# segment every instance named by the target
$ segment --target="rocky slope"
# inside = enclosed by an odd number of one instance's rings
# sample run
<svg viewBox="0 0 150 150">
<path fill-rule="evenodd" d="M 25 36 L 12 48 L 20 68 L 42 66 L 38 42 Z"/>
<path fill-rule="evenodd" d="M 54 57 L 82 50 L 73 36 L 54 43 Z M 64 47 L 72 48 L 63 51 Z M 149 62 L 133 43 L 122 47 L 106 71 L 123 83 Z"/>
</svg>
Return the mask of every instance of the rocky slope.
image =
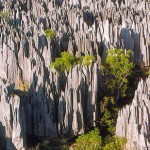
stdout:
<svg viewBox="0 0 150 150">
<path fill-rule="evenodd" d="M 102 93 L 102 79 L 100 70 L 97 64 L 94 64 L 93 67 L 85 67 L 76 66 L 68 73 L 57 75 L 54 70 L 49 68 L 50 63 L 59 56 L 62 51 L 67 50 L 77 56 L 85 54 L 95 55 L 99 63 L 104 62 L 106 49 L 114 46 L 133 50 L 133 58 L 137 64 L 144 61 L 147 66 L 150 62 L 150 10 L 150 2 L 143 0 L 123 0 L 119 1 L 111 0 L 40 0 L 15 0 L 11 1 L 0 0 L 0 10 L 9 14 L 0 18 L 0 86 L 1 90 L 0 97 L 0 120 L 5 128 L 5 133 L 7 137 L 7 146 L 18 150 L 26 147 L 26 134 L 31 134 L 37 136 L 49 136 L 54 137 L 68 135 L 76 135 L 84 132 L 85 126 L 94 126 L 97 120 L 98 114 L 98 108 L 97 104 L 99 95 Z M 52 40 L 46 37 L 44 31 L 47 27 L 53 29 L 57 34 L 56 40 Z M 29 86 L 28 92 L 24 93 L 15 85 L 18 81 L 22 81 Z"/>
<path fill-rule="evenodd" d="M 119 113 L 118 116 L 116 128 L 116 133 L 118 136 L 125 137 L 128 139 L 126 146 L 127 149 L 146 150 L 148 150 L 150 147 L 149 139 L 150 137 L 150 112 L 149 114 L 150 106 L 150 78 L 145 79 L 147 80 L 142 80 L 139 82 L 137 90 L 135 91 L 135 95 L 132 104 L 130 105 L 125 106 Z"/>
</svg>

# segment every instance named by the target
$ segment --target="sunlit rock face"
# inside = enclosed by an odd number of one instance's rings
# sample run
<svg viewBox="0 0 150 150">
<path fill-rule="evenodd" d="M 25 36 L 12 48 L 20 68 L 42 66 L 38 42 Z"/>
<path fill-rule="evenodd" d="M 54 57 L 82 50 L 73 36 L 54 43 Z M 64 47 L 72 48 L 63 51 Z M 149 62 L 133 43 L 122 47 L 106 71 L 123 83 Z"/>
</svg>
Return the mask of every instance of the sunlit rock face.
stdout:
<svg viewBox="0 0 150 150">
<path fill-rule="evenodd" d="M 67 50 L 71 53 L 77 56 L 90 54 L 95 56 L 99 63 L 104 62 L 107 49 L 113 47 L 129 49 L 133 49 L 133 58 L 136 63 L 145 62 L 145 65 L 149 65 L 150 37 L 150 4 L 148 1 L 124 0 L 120 1 L 110 0 L 42 0 L 28 0 L 24 1 L 20 0 L 10 0 L 8 1 L 0 0 L 0 10 L 9 14 L 0 18 L 0 85 L 1 89 L 0 98 L 1 102 L 0 109 L 0 120 L 5 128 L 5 133 L 8 138 L 8 145 L 17 149 L 23 149 L 26 145 L 26 134 L 31 134 L 37 136 L 49 136 L 53 137 L 69 135 L 76 135 L 84 132 L 85 127 L 90 126 L 95 126 L 98 118 L 98 104 L 99 97 L 102 93 L 102 79 L 101 72 L 96 63 L 91 67 L 85 67 L 75 66 L 70 72 L 58 75 L 54 70 L 49 68 L 50 63 L 57 57 L 59 57 L 62 51 Z M 24 94 L 14 85 L 20 80 L 29 85 L 29 90 Z M 45 36 L 44 30 L 50 28 L 56 32 L 57 37 L 54 41 Z"/>
<path fill-rule="evenodd" d="M 149 113 L 150 107 L 150 78 L 145 79 L 147 80 L 142 80 L 139 82 L 137 90 L 135 92 L 134 98 L 131 104 L 126 106 L 121 110 L 119 111 L 118 116 L 116 128 L 116 133 L 117 135 L 122 137 L 126 137 L 128 141 L 126 145 L 126 149 L 129 150 L 133 149 L 133 148 L 137 150 L 139 149 L 142 150 L 146 150 L 150 148 L 149 135 L 150 137 L 150 111 Z"/>
</svg>

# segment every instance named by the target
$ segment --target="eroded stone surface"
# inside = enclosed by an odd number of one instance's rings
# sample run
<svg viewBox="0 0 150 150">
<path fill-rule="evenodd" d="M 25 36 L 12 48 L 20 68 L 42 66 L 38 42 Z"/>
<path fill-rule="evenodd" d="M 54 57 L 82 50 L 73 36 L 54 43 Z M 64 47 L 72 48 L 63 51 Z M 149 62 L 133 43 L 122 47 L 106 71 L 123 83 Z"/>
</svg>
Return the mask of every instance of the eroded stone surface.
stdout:
<svg viewBox="0 0 150 150">
<path fill-rule="evenodd" d="M 137 90 L 136 89 L 133 101 L 131 105 L 128 105 L 121 110 L 119 111 L 116 128 L 116 134 L 121 137 L 126 137 L 128 141 L 126 145 L 126 149 L 129 150 L 133 149 L 133 148 L 137 150 L 146 150 L 150 148 L 149 138 L 150 136 L 150 119 L 149 121 L 150 115 L 149 111 L 150 109 L 150 78 L 145 79 L 147 80 L 142 80 L 139 82 Z"/>
<path fill-rule="evenodd" d="M 25 144 L 25 133 L 29 134 L 33 134 L 37 136 L 46 136 L 57 137 L 58 135 L 75 135 L 84 132 L 84 126 L 88 124 L 94 126 L 97 116 L 98 106 L 96 105 L 98 97 L 96 96 L 101 92 L 100 88 L 102 83 L 101 74 L 96 64 L 92 67 L 86 68 L 78 66 L 74 67 L 69 73 L 64 74 L 59 77 L 49 66 L 54 59 L 59 56 L 62 51 L 67 50 L 77 56 L 84 54 L 90 54 L 95 55 L 98 61 L 100 62 L 105 60 L 106 50 L 111 47 L 120 47 L 133 50 L 134 54 L 134 60 L 139 63 L 144 61 L 147 66 L 150 62 L 149 58 L 150 44 L 150 3 L 142 0 L 137 1 L 135 0 L 114 1 L 110 0 L 61 0 L 25 0 L 27 1 L 17 0 L 9 1 L 1 0 L 0 5 L 0 10 L 9 11 L 9 16 L 5 18 L 0 18 L 0 72 L 2 92 L 0 109 L 3 113 L 0 113 L 0 120 L 6 129 L 6 134 L 18 149 L 23 148 Z M 18 96 L 13 97 L 7 94 L 14 92 L 14 85 L 19 79 L 30 85 L 29 90 L 26 95 L 22 97 Z M 47 27 L 53 29 L 57 34 L 56 40 L 52 40 L 46 37 L 44 31 Z M 6 86 L 1 80 L 6 79 Z M 19 90 L 17 93 L 22 94 Z M 19 132 L 15 133 L 16 129 Z"/>
</svg>

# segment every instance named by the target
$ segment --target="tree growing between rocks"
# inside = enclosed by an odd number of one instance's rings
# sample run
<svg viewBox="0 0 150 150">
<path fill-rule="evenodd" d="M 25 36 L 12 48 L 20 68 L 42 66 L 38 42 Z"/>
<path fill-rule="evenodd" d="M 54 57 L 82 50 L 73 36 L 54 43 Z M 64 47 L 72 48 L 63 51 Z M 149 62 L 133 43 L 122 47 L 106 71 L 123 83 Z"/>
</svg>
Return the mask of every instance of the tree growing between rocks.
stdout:
<svg viewBox="0 0 150 150">
<path fill-rule="evenodd" d="M 50 29 L 47 29 L 43 32 L 45 32 L 46 37 L 52 39 L 50 40 L 55 40 L 56 38 L 56 32 Z"/>
<path fill-rule="evenodd" d="M 104 72 L 105 84 L 107 91 L 111 91 L 110 92 L 117 100 L 122 97 L 126 96 L 126 92 L 128 87 L 128 82 L 129 82 L 128 78 L 131 74 L 132 76 L 134 66 L 135 66 L 133 62 L 131 62 L 131 50 L 127 50 L 125 51 L 122 49 L 118 49 L 114 48 L 114 49 L 107 50 L 107 54 L 106 59 L 104 66 Z"/>
<path fill-rule="evenodd" d="M 95 61 L 95 57 L 91 55 L 77 57 L 68 52 L 63 52 L 62 51 L 61 56 L 60 58 L 56 58 L 55 61 L 50 64 L 50 68 L 54 67 L 53 68 L 57 71 L 56 72 L 60 73 L 61 72 L 67 71 L 67 72 L 71 69 L 76 65 L 79 64 L 83 66 L 91 66 L 94 61 Z"/>
</svg>

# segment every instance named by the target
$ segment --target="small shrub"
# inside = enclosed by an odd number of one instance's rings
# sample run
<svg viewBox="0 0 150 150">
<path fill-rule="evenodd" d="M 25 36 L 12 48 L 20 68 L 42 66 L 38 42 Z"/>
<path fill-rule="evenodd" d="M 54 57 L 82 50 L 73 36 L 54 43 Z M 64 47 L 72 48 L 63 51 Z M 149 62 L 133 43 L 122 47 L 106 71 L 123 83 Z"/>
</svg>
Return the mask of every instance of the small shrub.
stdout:
<svg viewBox="0 0 150 150">
<path fill-rule="evenodd" d="M 65 145 L 63 145 L 62 150 L 69 150 L 69 146 Z"/>
<path fill-rule="evenodd" d="M 50 29 L 46 29 L 45 31 L 46 37 L 52 39 L 52 40 L 56 39 L 56 32 Z"/>
<path fill-rule="evenodd" d="M 119 109 L 116 104 L 116 99 L 115 101 L 114 97 L 105 96 L 103 99 L 103 101 L 101 101 L 101 106 L 100 111 L 101 109 L 100 120 L 100 131 L 102 136 L 105 137 L 109 135 L 112 136 L 116 133 L 115 132 L 116 121 Z"/>
<path fill-rule="evenodd" d="M 95 129 L 91 131 L 87 134 L 83 134 L 78 137 L 76 141 L 76 145 L 75 149 L 78 150 L 102 150 L 102 142 L 101 138 L 99 134 L 99 130 L 100 129 L 96 128 Z"/>
<path fill-rule="evenodd" d="M 150 67 L 146 67 L 143 73 L 145 78 L 149 76 L 150 76 Z"/>
<path fill-rule="evenodd" d="M 0 18 L 7 19 L 8 19 L 9 15 L 10 15 L 10 11 L 2 11 L 4 12 L 0 11 Z"/>
<path fill-rule="evenodd" d="M 51 63 L 50 67 L 54 67 L 54 69 L 58 72 L 64 72 L 65 70 L 68 71 L 76 64 L 75 57 L 71 54 L 67 52 L 62 52 L 61 55 L 63 57 L 57 58 L 56 57 L 55 62 Z"/>
<path fill-rule="evenodd" d="M 106 144 L 103 148 L 103 150 L 122 150 L 127 141 L 125 138 L 122 138 L 115 136 L 109 140 L 111 141 L 110 142 Z"/>
<path fill-rule="evenodd" d="M 87 55 L 89 56 L 84 56 L 76 57 L 71 54 L 68 52 L 63 52 L 62 51 L 61 56 L 60 58 L 56 58 L 54 62 L 52 64 L 51 62 L 50 68 L 54 67 L 54 68 L 58 73 L 63 72 L 66 70 L 67 72 L 74 66 L 77 64 L 84 65 L 92 65 L 92 63 L 95 59 L 95 57 L 93 56 Z"/>
<path fill-rule="evenodd" d="M 24 93 L 28 92 L 29 88 L 29 84 L 22 82 L 24 81 L 18 80 L 20 81 L 17 81 L 15 88 L 20 90 L 24 92 Z"/>
<path fill-rule="evenodd" d="M 85 56 L 79 56 L 81 57 L 76 57 L 76 61 L 78 65 L 79 63 L 81 66 L 84 59 Z"/>
<path fill-rule="evenodd" d="M 91 66 L 94 61 L 95 61 L 95 57 L 91 55 L 88 55 L 84 57 L 83 61 L 83 65 L 86 66 Z"/>
</svg>

